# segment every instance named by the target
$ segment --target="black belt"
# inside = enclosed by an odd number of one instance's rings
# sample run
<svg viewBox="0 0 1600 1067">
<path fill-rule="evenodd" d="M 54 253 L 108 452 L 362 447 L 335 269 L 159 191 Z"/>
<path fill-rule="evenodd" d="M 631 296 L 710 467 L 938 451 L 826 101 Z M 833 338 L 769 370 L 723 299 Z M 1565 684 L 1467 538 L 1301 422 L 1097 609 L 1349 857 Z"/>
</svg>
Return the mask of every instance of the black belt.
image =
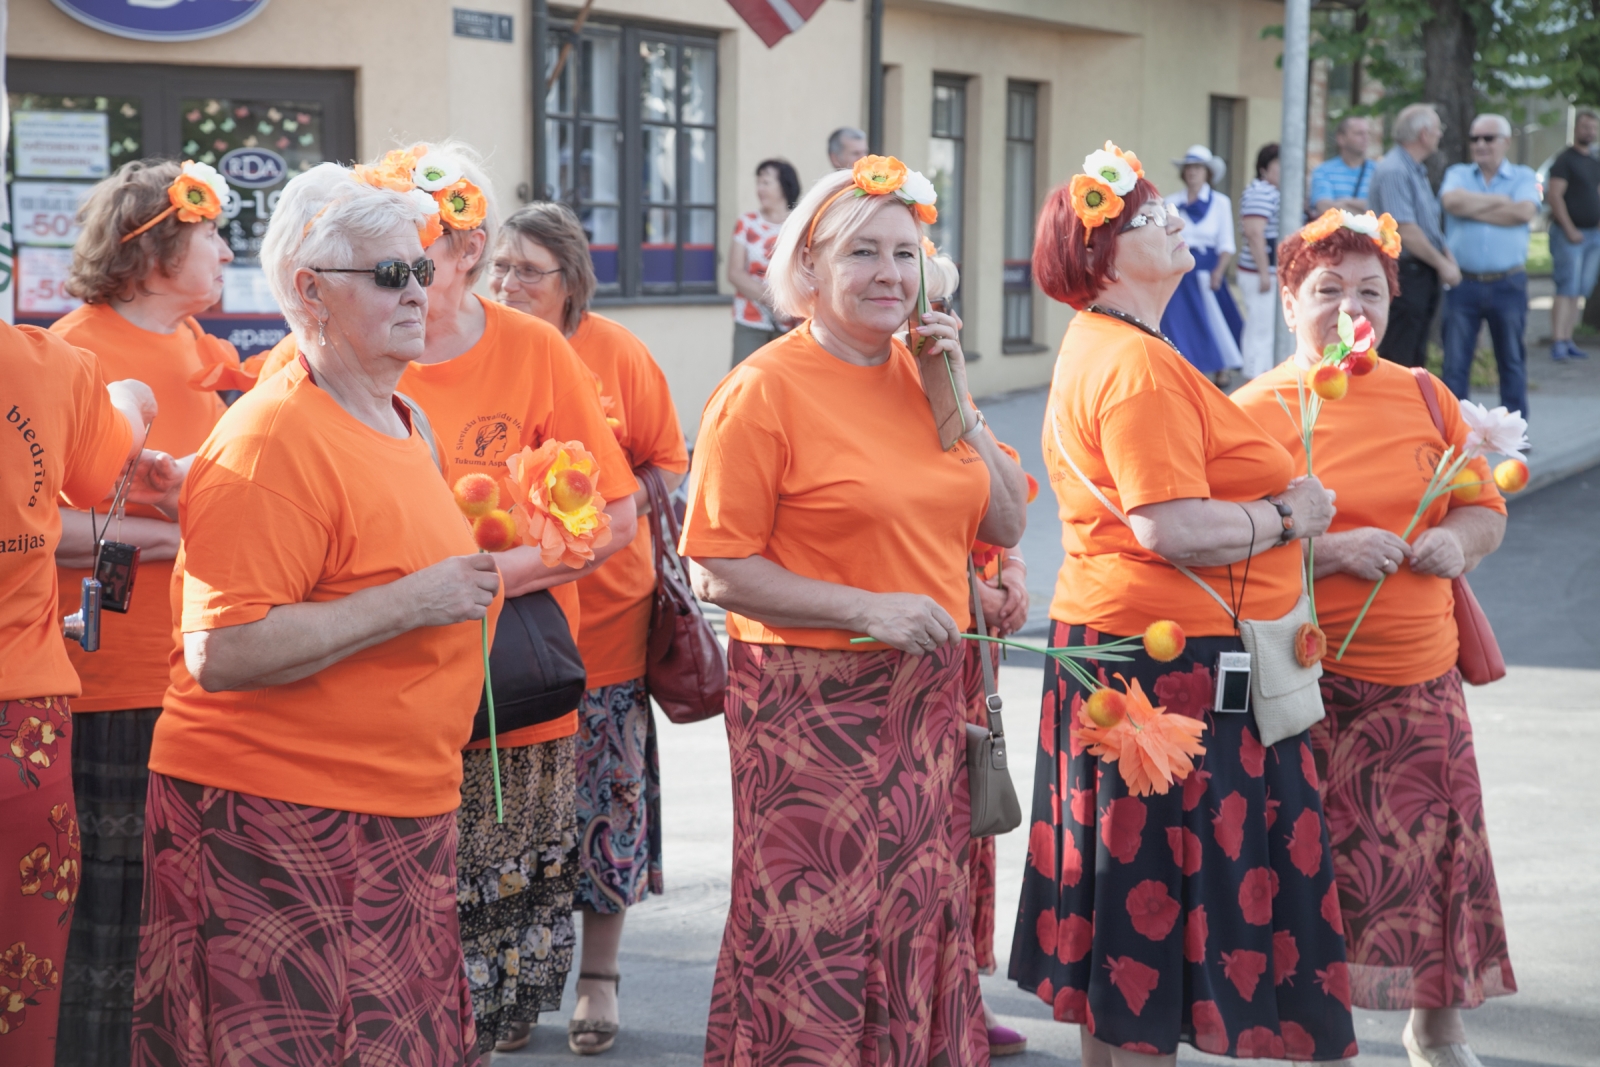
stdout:
<svg viewBox="0 0 1600 1067">
<path fill-rule="evenodd" d="M 1517 268 L 1512 270 L 1488 273 L 1477 273 L 1461 271 L 1462 280 L 1484 283 L 1491 283 L 1521 275 L 1526 273 L 1525 268 Z"/>
</svg>

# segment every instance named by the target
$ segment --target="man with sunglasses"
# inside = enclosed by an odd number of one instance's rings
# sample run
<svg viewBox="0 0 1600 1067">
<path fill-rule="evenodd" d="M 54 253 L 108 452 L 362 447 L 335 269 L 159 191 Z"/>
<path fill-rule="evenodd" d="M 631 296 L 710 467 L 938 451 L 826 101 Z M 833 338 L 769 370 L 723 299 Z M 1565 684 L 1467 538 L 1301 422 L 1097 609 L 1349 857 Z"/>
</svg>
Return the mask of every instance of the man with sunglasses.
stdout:
<svg viewBox="0 0 1600 1067">
<path fill-rule="evenodd" d="M 1443 323 L 1444 364 L 1442 379 L 1460 399 L 1469 396 L 1471 368 L 1482 323 L 1489 325 L 1499 376 L 1501 403 L 1510 410 L 1528 414 L 1524 339 L 1527 311 L 1527 278 L 1525 266 L 1531 221 L 1538 210 L 1541 198 L 1534 170 L 1505 159 L 1512 126 L 1502 115 L 1484 114 L 1475 118 L 1469 131 L 1473 161 L 1448 167 L 1440 189 L 1447 246 L 1461 268 L 1462 282 L 1446 293 Z"/>
</svg>

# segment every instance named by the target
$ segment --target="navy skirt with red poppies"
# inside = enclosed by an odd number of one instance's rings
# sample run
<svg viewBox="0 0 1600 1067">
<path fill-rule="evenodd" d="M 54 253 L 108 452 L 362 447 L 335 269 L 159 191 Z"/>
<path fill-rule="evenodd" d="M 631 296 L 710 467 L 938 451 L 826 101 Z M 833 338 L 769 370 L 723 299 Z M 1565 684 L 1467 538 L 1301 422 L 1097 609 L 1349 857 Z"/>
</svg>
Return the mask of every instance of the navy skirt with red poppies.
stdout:
<svg viewBox="0 0 1600 1067">
<path fill-rule="evenodd" d="M 1103 764 L 1070 739 L 1061 709 L 1075 709 L 1088 695 L 1071 676 L 1047 660 L 1032 810 L 1029 851 L 1008 975 L 1052 1006 L 1057 1021 L 1083 1024 L 1102 1042 L 1133 1051 L 1171 1055 L 1181 1040 L 1209 1053 L 1244 1058 L 1327 1060 L 1356 1056 L 1340 909 L 1310 743 L 1305 734 L 1263 747 L 1252 715 L 1212 713 L 1216 654 L 1243 649 L 1236 638 L 1195 638 L 1176 661 L 1158 664 L 1139 651 L 1134 662 L 1104 664 L 1103 673 L 1137 678 L 1155 705 L 1205 721 L 1204 752 L 1189 777 L 1164 795 L 1131 797 L 1114 762 Z M 1110 640 L 1084 627 L 1054 622 L 1051 646 Z"/>
</svg>

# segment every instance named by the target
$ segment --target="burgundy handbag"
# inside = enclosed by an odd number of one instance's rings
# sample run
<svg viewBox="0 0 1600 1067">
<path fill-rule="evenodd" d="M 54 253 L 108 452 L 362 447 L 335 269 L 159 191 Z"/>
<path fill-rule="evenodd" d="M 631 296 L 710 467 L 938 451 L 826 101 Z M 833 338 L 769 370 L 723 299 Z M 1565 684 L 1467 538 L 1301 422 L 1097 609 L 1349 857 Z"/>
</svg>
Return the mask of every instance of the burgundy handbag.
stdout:
<svg viewBox="0 0 1600 1067">
<path fill-rule="evenodd" d="M 1454 600 L 1454 617 L 1459 634 L 1458 668 L 1464 680 L 1473 685 L 1485 685 L 1503 678 L 1507 674 L 1504 659 L 1487 617 L 1472 591 L 1464 575 L 1451 581 Z M 1437 431 L 1447 441 L 1442 414 L 1432 377 L 1424 368 L 1411 368 Z"/>
<path fill-rule="evenodd" d="M 655 571 L 657 578 L 648 637 L 645 681 L 650 694 L 670 721 L 683 725 L 722 714 L 728 683 L 726 654 L 691 590 L 687 567 L 675 548 L 682 528 L 660 475 L 651 467 L 639 473 L 649 495 Z"/>
</svg>

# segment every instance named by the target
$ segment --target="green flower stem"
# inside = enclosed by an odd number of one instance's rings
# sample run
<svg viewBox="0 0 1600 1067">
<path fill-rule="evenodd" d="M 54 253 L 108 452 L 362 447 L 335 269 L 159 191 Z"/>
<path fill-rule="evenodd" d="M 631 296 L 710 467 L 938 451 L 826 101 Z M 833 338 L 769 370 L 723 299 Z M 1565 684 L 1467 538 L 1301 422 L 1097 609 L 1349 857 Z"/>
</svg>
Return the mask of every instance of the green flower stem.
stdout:
<svg viewBox="0 0 1600 1067">
<path fill-rule="evenodd" d="M 1124 638 L 1101 645 L 1089 646 L 1066 646 L 1053 648 L 984 635 L 964 633 L 959 636 L 968 640 L 988 642 L 1053 658 L 1090 692 L 1103 687 L 1078 661 L 1132 662 L 1134 657 L 1129 653 L 1137 646 L 1142 645 L 1142 636 Z M 860 637 L 851 639 L 851 644 L 880 643 L 875 637 Z"/>
<path fill-rule="evenodd" d="M 490 741 L 491 741 L 492 768 L 497 818 L 497 823 L 504 823 L 502 786 L 499 773 L 496 715 L 490 674 L 489 655 L 489 641 L 487 631 L 487 617 L 481 621 L 481 630 Z"/>
</svg>

